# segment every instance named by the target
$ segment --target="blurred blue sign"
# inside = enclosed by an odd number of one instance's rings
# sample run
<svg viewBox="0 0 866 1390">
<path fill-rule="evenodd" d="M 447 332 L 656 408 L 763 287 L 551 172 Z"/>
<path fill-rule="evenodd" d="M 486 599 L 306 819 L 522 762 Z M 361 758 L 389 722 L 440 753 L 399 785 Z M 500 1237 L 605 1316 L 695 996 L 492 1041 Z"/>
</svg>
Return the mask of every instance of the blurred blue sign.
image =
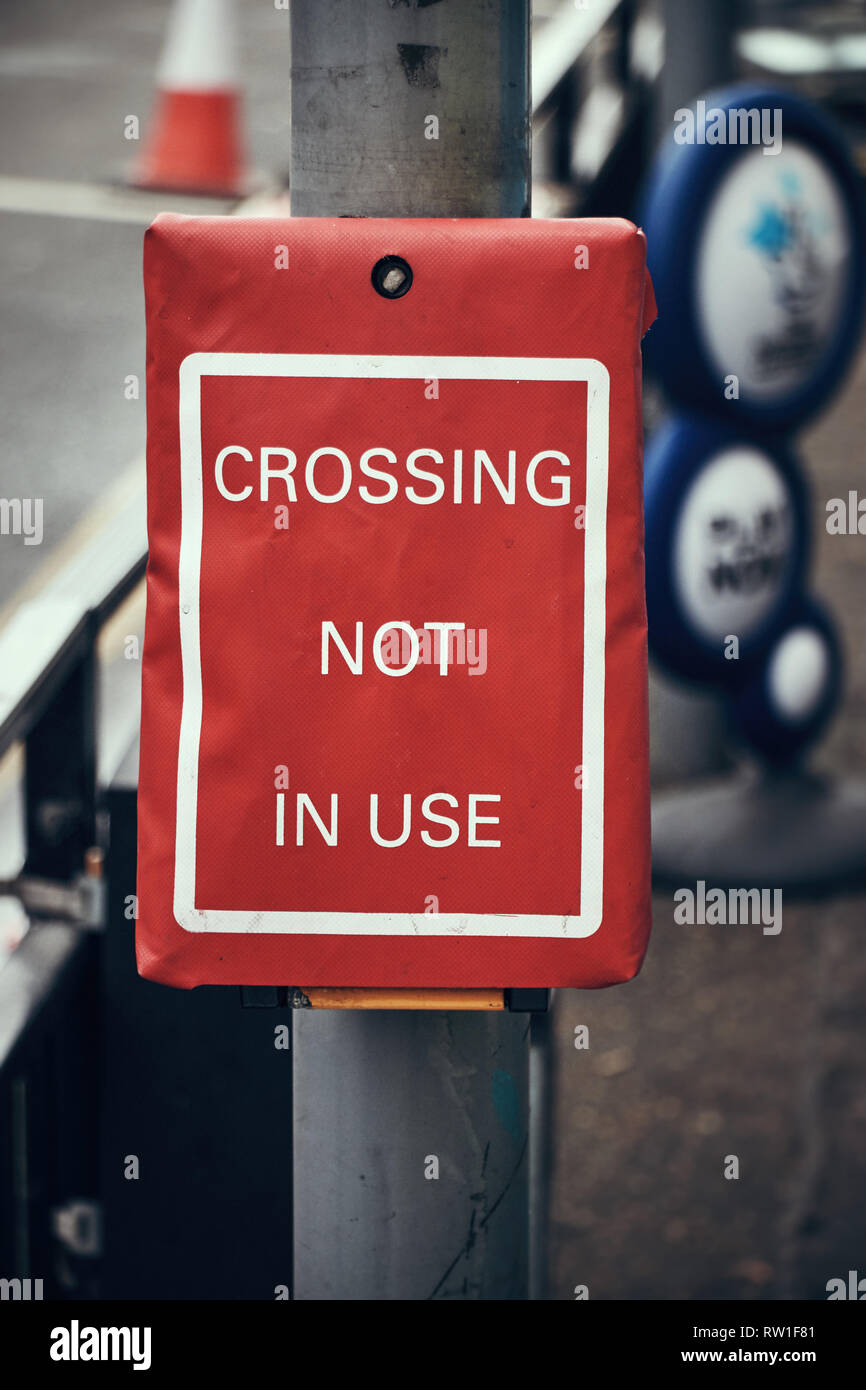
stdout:
<svg viewBox="0 0 866 1390">
<path fill-rule="evenodd" d="M 791 616 L 788 624 L 771 645 L 758 671 L 734 698 L 732 708 L 735 723 L 744 740 L 772 763 L 788 762 L 816 739 L 834 712 L 840 696 L 842 681 L 842 659 L 835 625 L 826 610 L 810 598 L 801 602 Z"/>
<path fill-rule="evenodd" d="M 746 85 L 704 97 L 695 107 L 678 113 L 649 181 L 643 220 L 660 317 L 647 342 L 647 362 L 672 401 L 712 412 L 743 428 L 787 431 L 820 409 L 836 389 L 857 348 L 863 306 L 865 225 L 860 187 L 842 136 L 819 110 L 788 93 Z"/>
<path fill-rule="evenodd" d="M 650 646 L 654 656 L 672 671 L 687 678 L 733 684 L 742 678 L 743 666 L 758 655 L 784 626 L 803 586 L 808 557 L 807 500 L 801 474 L 787 445 L 756 440 L 701 417 L 673 417 L 648 442 L 645 454 L 645 490 L 647 593 Z"/>
</svg>

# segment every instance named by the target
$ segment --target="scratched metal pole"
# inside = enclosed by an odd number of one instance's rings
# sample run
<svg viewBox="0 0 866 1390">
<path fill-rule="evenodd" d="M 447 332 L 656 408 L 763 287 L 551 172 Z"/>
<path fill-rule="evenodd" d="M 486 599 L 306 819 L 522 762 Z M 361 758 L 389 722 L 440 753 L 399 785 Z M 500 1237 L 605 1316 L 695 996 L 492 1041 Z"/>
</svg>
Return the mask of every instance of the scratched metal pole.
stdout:
<svg viewBox="0 0 866 1390">
<path fill-rule="evenodd" d="M 294 1298 L 305 1300 L 525 1299 L 528 1295 L 528 1014 L 419 1012 L 376 1013 L 303 1011 L 294 1016 Z M 518 216 L 528 214 L 530 191 L 529 141 L 528 0 L 292 0 L 292 214 L 306 216 Z M 438 119 L 438 140 L 426 138 L 431 115 Z"/>
</svg>

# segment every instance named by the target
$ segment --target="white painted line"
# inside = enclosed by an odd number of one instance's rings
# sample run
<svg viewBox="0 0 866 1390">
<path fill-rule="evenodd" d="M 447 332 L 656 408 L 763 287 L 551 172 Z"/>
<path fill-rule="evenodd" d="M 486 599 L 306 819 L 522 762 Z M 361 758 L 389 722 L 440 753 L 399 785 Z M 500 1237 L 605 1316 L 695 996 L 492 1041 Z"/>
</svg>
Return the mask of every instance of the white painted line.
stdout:
<svg viewBox="0 0 866 1390">
<path fill-rule="evenodd" d="M 37 179 L 0 176 L 0 212 L 75 218 L 147 226 L 159 212 L 195 213 L 199 214 L 228 213 L 233 206 L 232 200 L 163 194 L 115 186 L 81 183 L 70 181 Z"/>
<path fill-rule="evenodd" d="M 146 482 L 144 456 L 140 457 L 126 468 L 66 536 L 41 562 L 33 575 L 0 610 L 0 637 L 23 603 L 52 594 L 75 598 L 82 610 L 96 605 L 123 576 L 124 566 L 131 567 L 147 549 L 146 520 Z"/>
<path fill-rule="evenodd" d="M 592 4 L 577 9 L 569 0 L 564 0 L 557 12 L 533 34 L 532 55 L 532 110 L 537 112 L 569 70 L 619 6 L 620 0 L 593 0 Z"/>
</svg>

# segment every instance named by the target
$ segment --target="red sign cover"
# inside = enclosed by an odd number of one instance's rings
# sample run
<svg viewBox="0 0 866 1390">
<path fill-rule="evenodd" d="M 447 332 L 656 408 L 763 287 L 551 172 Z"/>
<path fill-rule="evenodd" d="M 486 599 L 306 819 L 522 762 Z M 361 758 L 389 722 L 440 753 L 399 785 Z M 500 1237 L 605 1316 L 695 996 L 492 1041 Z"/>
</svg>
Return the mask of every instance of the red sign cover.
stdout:
<svg viewBox="0 0 866 1390">
<path fill-rule="evenodd" d="M 137 954 L 141 974 L 166 983 L 429 987 L 599 986 L 630 978 L 640 966 L 649 927 L 649 803 L 640 403 L 640 339 L 654 313 L 641 233 L 626 221 L 416 221 L 196 218 L 163 215 L 146 233 L 149 554 L 140 767 Z M 375 289 L 373 267 L 396 254 L 412 269 L 409 292 L 389 299 Z"/>
</svg>

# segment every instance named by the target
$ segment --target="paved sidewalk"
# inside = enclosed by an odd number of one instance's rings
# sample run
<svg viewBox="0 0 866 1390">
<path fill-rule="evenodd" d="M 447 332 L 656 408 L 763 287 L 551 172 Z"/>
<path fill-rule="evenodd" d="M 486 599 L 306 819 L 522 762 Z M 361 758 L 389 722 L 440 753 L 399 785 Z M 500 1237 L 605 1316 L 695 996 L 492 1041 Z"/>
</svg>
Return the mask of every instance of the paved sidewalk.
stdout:
<svg viewBox="0 0 866 1390">
<path fill-rule="evenodd" d="M 178 200 L 139 194 L 140 213 L 133 197 L 119 210 L 124 221 L 106 220 L 104 191 L 120 184 L 141 146 L 123 138 L 125 115 L 138 114 L 145 135 L 154 98 L 154 80 L 171 0 L 75 0 L 6 0 L 0 9 L 0 250 L 0 378 L 3 394 L 3 446 L 0 450 L 0 498 L 43 498 L 44 536 L 40 545 L 25 545 L 23 536 L 0 537 L 0 614 L 125 469 L 144 456 L 144 321 L 141 262 L 143 229 L 163 204 L 178 205 Z M 245 133 L 252 166 L 278 176 L 288 164 L 289 53 L 287 12 L 259 0 L 239 0 L 240 58 L 245 95 Z M 227 211 L 228 201 L 184 199 L 182 211 Z M 127 399 L 124 380 L 132 373 L 139 377 L 139 399 Z M 47 209 L 41 216 L 31 212 L 34 202 Z"/>
<path fill-rule="evenodd" d="M 556 1157 L 551 1298 L 572 1299 L 575 1285 L 587 1284 L 590 1298 L 826 1298 L 826 1280 L 866 1266 L 866 896 L 835 896 L 817 902 L 784 902 L 784 930 L 775 938 L 750 927 L 677 926 L 670 893 L 655 899 L 654 937 L 639 979 L 612 991 L 559 993 L 557 1018 Z M 866 776 L 866 536 L 827 536 L 824 525 L 826 501 L 855 489 L 866 496 L 866 352 L 843 395 L 804 440 L 813 493 L 816 592 L 829 602 L 842 627 L 848 665 L 844 708 L 817 752 L 816 764 L 841 774 Z M 579 1022 L 590 1027 L 590 1051 L 575 1051 L 572 1033 Z M 722 1176 L 726 1154 L 739 1157 L 739 1180 Z"/>
</svg>

